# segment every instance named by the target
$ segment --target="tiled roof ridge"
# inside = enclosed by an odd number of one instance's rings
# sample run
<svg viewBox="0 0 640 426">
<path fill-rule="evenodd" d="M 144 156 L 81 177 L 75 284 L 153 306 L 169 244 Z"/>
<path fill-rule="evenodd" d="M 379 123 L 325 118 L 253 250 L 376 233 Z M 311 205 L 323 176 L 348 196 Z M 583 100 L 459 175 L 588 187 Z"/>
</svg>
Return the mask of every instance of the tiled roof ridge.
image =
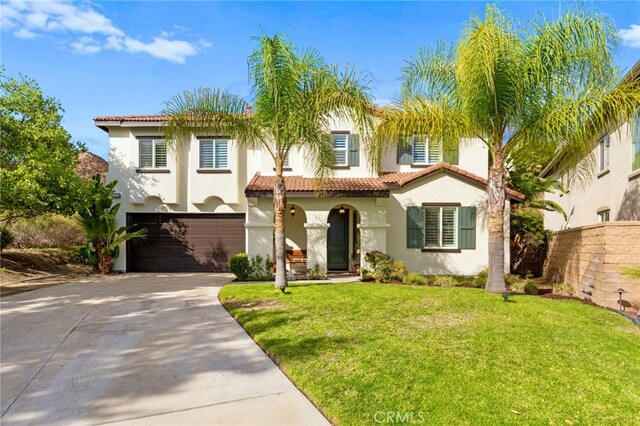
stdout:
<svg viewBox="0 0 640 426">
<path fill-rule="evenodd" d="M 485 186 L 489 184 L 487 179 L 445 162 L 441 162 L 416 172 L 393 172 L 384 174 L 378 177 L 333 177 L 325 179 L 326 191 L 352 191 L 356 192 L 379 191 L 387 191 L 400 188 L 421 178 L 439 171 L 451 173 Z M 289 192 L 316 192 L 316 178 L 295 175 L 293 176 L 285 176 L 285 186 Z M 271 191 L 273 187 L 273 180 L 276 176 L 262 176 L 258 171 L 247 185 L 245 192 L 262 191 Z M 525 198 L 523 194 L 508 188 L 506 193 L 512 198 L 521 201 Z"/>
</svg>

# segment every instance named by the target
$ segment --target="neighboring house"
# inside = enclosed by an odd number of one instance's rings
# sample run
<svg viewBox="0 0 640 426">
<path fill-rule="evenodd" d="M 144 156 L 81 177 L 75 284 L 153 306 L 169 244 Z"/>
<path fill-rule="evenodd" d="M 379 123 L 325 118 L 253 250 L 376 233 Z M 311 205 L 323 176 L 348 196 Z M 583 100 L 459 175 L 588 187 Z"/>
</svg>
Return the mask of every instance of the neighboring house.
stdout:
<svg viewBox="0 0 640 426">
<path fill-rule="evenodd" d="M 545 227 L 556 231 L 550 244 L 544 270 L 544 276 L 555 282 L 563 282 L 574 296 L 586 299 L 603 306 L 618 308 L 621 300 L 623 307 L 640 307 L 640 280 L 625 275 L 625 269 L 640 267 L 640 109 L 633 120 L 605 133 L 593 149 L 591 158 L 584 159 L 580 169 L 590 169 L 592 177 L 588 182 L 578 182 L 572 179 L 576 171 L 562 172 L 556 170 L 556 162 L 552 162 L 543 172 L 542 177 L 552 176 L 565 181 L 568 193 L 546 194 L 545 198 L 556 202 L 562 207 L 568 216 L 566 220 L 558 213 L 545 211 Z M 638 62 L 624 79 L 638 79 L 640 75 L 640 62 Z"/>
<path fill-rule="evenodd" d="M 84 179 L 92 179 L 97 173 L 101 178 L 104 182 L 108 169 L 108 162 L 99 156 L 90 152 L 80 152 L 78 155 L 78 164 L 76 168 L 76 173 Z"/>
<path fill-rule="evenodd" d="M 640 221 L 640 110 L 634 121 L 628 122 L 604 135 L 593 150 L 591 158 L 584 160 L 583 164 L 591 168 L 592 179 L 588 182 L 579 182 L 571 178 L 572 172 L 560 173 L 554 169 L 556 163 L 552 163 L 543 172 L 542 177 L 553 176 L 566 182 L 568 193 L 545 194 L 545 198 L 559 204 L 569 217 L 565 220 L 559 213 L 545 212 L 545 227 L 554 231 L 613 221 Z M 640 62 L 638 62 L 624 79 L 640 78 Z"/>
<path fill-rule="evenodd" d="M 384 155 L 380 176 L 370 171 L 358 136 L 347 123 L 335 123 L 332 127 L 336 164 L 333 177 L 327 180 L 324 194 L 317 197 L 315 181 L 305 162 L 304 152 L 292 151 L 286 161 L 285 179 L 288 201 L 285 226 L 288 252 L 307 261 L 302 270 L 315 267 L 331 271 L 352 271 L 355 264 L 362 264 L 365 252 L 379 250 L 405 262 L 409 270 L 430 274 L 477 274 L 488 265 L 488 234 L 486 218 L 488 154 L 483 142 L 473 139 L 462 142 L 459 152 L 442 152 L 439 146 L 423 138 L 410 138 L 406 147 Z M 274 167 L 272 158 L 261 150 L 240 148 L 234 141 L 213 135 L 193 135 L 190 141 L 173 150 L 167 148 L 162 138 L 163 116 L 115 116 L 95 118 L 95 124 L 109 133 L 110 163 L 107 181 L 119 180 L 115 196 L 122 205 L 119 221 L 148 228 L 148 237 L 123 247 L 115 269 L 130 271 L 228 271 L 228 258 L 238 252 L 273 257 L 273 233 L 274 225 L 272 199 Z M 521 200 L 522 195 L 510 190 L 505 213 L 507 225 L 510 199 Z M 505 271 L 509 265 L 508 226 L 505 241 Z"/>
</svg>

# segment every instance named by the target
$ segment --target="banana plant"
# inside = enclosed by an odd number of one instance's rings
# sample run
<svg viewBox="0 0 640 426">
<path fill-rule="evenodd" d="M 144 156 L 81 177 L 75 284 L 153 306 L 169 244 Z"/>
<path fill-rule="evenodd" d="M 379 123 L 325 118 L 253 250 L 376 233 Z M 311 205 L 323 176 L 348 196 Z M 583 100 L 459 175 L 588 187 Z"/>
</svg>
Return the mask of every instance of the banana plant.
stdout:
<svg viewBox="0 0 640 426">
<path fill-rule="evenodd" d="M 82 249 L 82 255 L 101 273 L 110 273 L 120 253 L 119 246 L 129 240 L 146 237 L 147 229 L 142 229 L 129 233 L 133 226 L 117 226 L 116 218 L 120 208 L 120 203 L 114 204 L 112 196 L 117 180 L 103 186 L 99 176 L 94 176 L 93 185 L 86 208 L 80 211 L 78 220 L 86 233 L 87 243 Z"/>
</svg>

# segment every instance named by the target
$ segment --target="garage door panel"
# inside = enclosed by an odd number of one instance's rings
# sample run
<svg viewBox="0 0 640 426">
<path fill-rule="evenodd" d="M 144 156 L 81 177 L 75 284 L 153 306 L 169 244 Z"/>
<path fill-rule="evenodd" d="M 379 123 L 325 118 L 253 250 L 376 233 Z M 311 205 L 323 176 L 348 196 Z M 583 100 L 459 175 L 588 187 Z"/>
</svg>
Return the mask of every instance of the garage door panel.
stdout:
<svg viewBox="0 0 640 426">
<path fill-rule="evenodd" d="M 138 272 L 228 272 L 229 257 L 245 250 L 244 214 L 143 214 L 131 213 L 127 215 L 128 224 L 137 224 L 136 229 L 147 227 L 148 235 L 146 240 L 131 241 L 128 245 L 128 270 Z"/>
</svg>

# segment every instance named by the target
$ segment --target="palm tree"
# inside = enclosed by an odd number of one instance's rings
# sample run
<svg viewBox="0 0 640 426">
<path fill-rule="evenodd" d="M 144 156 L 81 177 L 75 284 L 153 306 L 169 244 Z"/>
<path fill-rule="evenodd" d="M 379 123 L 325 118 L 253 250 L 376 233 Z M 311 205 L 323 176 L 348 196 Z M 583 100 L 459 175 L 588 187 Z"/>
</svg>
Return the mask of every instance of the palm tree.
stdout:
<svg viewBox="0 0 640 426">
<path fill-rule="evenodd" d="M 298 51 L 286 36 L 277 34 L 271 38 L 265 35 L 258 38 L 259 44 L 248 60 L 252 97 L 251 103 L 233 94 L 214 89 L 203 88 L 179 94 L 167 102 L 164 112 L 168 117 L 164 130 L 167 142 L 189 139 L 192 134 L 222 134 L 234 139 L 239 146 L 250 148 L 263 148 L 273 159 L 275 166 L 273 201 L 275 216 L 275 247 L 276 269 L 275 286 L 284 292 L 287 282 L 285 270 L 285 228 L 284 219 L 287 200 L 283 172 L 284 161 L 293 147 L 304 148 L 306 165 L 314 171 L 320 191 L 325 177 L 330 174 L 335 163 L 332 141 L 329 132 L 331 119 L 350 119 L 365 139 L 372 131 L 372 109 L 367 88 L 364 83 L 364 76 L 349 68 L 343 71 L 334 66 L 330 66 L 313 50 Z"/>
<path fill-rule="evenodd" d="M 504 292 L 504 213 L 509 165 L 518 157 L 563 152 L 559 167 L 566 169 L 574 166 L 591 152 L 601 132 L 616 129 L 619 124 L 629 119 L 640 101 L 640 89 L 637 82 L 618 83 L 619 75 L 612 56 L 618 44 L 617 30 L 609 18 L 588 10 L 571 11 L 551 22 L 539 17 L 523 25 L 503 14 L 495 5 L 487 5 L 484 18 L 472 16 L 467 22 L 463 33 L 457 44 L 449 46 L 444 43 L 420 51 L 403 70 L 403 96 L 397 103 L 385 111 L 369 154 L 373 166 L 378 163 L 381 151 L 398 143 L 398 136 L 404 134 L 422 134 L 442 143 L 445 149 L 466 138 L 475 137 L 487 145 L 490 157 L 488 193 L 489 273 L 486 290 L 490 292 Z"/>
</svg>

